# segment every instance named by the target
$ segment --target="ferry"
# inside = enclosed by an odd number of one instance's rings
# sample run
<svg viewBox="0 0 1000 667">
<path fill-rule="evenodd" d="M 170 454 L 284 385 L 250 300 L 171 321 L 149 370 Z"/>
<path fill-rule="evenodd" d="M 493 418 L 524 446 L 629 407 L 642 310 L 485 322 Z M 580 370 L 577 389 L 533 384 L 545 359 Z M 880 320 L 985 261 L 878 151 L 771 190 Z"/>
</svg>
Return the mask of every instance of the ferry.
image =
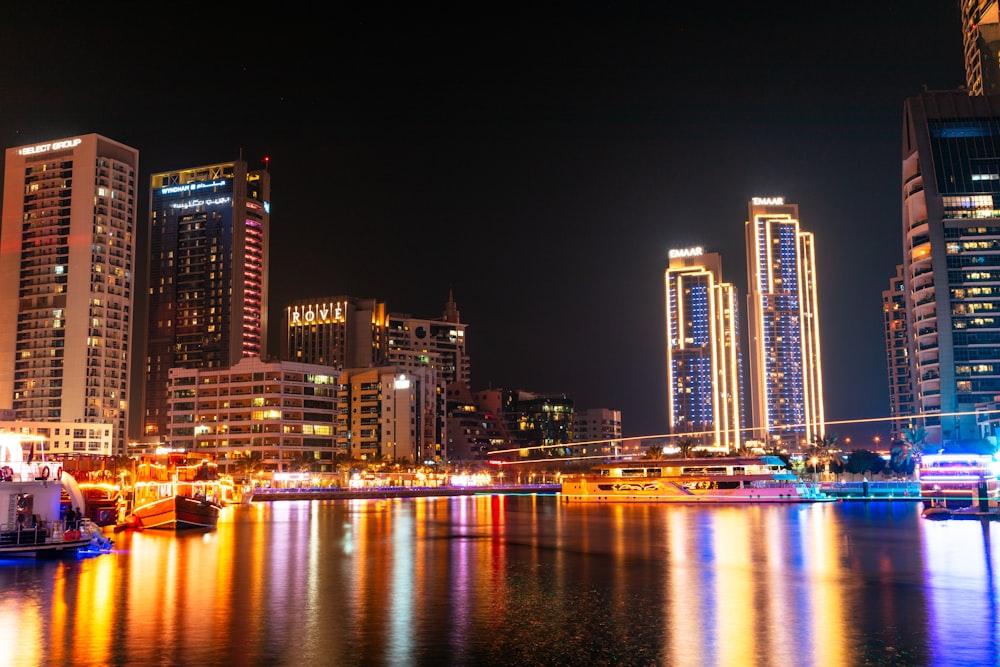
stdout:
<svg viewBox="0 0 1000 667">
<path fill-rule="evenodd" d="M 948 514 L 943 510 L 970 512 L 997 513 L 1000 509 L 1000 465 L 994 455 L 961 453 L 923 454 L 917 467 L 917 475 L 920 485 L 921 498 L 928 504 L 924 516 L 942 516 Z"/>
<path fill-rule="evenodd" d="M 662 502 L 685 503 L 793 503 L 831 501 L 836 499 L 820 491 L 818 484 L 801 482 L 777 456 L 757 457 L 733 457 L 687 458 L 617 462 L 597 466 L 588 473 L 563 477 L 560 497 L 565 502 Z"/>
</svg>

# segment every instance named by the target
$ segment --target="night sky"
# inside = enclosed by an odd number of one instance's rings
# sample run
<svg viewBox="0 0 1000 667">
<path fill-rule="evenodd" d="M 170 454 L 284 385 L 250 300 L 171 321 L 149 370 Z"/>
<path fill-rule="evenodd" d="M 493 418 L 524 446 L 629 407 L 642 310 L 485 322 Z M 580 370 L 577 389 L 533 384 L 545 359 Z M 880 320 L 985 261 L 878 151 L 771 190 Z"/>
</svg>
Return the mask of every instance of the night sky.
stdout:
<svg viewBox="0 0 1000 667">
<path fill-rule="evenodd" d="M 390 311 L 436 319 L 452 289 L 467 331 L 474 389 L 498 387 L 568 394 L 579 408 L 620 408 L 626 437 L 666 433 L 663 280 L 669 249 L 697 245 L 722 255 L 725 278 L 736 285 L 746 308 L 744 225 L 752 196 L 781 196 L 798 205 L 803 228 L 816 234 L 827 419 L 837 421 L 889 416 L 881 296 L 901 259 L 901 150 L 903 101 L 924 89 L 953 89 L 964 84 L 958 0 L 883 0 L 814 5 L 801 17 L 802 3 L 687 4 L 649 3 L 575 3 L 543 6 L 411 5 L 304 15 L 278 5 L 255 17 L 245 7 L 216 13 L 165 11 L 152 23 L 98 24 L 66 17 L 7 17 L 0 29 L 0 139 L 4 148 L 96 131 L 140 151 L 139 228 L 147 226 L 149 174 L 245 157 L 253 168 L 269 157 L 272 176 L 271 351 L 276 354 L 282 309 L 291 298 L 346 295 L 383 300 Z M 889 429 L 884 423 L 828 427 L 859 446 Z M 136 267 L 144 275 L 145 246 Z"/>
</svg>

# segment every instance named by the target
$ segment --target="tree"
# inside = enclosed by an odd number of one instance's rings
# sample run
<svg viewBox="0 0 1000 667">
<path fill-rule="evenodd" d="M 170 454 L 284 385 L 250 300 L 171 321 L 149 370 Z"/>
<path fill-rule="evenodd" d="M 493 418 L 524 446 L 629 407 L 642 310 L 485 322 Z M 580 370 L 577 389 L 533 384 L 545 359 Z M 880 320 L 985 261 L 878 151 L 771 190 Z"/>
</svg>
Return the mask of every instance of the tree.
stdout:
<svg viewBox="0 0 1000 667">
<path fill-rule="evenodd" d="M 853 474 L 862 474 L 868 472 L 874 475 L 882 472 L 885 466 L 885 461 L 878 453 L 868 450 L 858 449 L 851 452 L 848 457 L 845 467 L 846 471 Z"/>
<path fill-rule="evenodd" d="M 680 452 L 682 458 L 690 458 L 691 455 L 695 446 L 695 440 L 690 436 L 683 436 L 677 440 L 676 445 Z"/>
<path fill-rule="evenodd" d="M 664 455 L 662 446 L 656 445 L 647 448 L 644 453 L 644 458 L 652 460 L 660 460 L 664 458 Z"/>
<path fill-rule="evenodd" d="M 912 424 L 903 429 L 901 441 L 895 442 L 891 450 L 890 459 L 890 468 L 895 472 L 901 474 L 911 474 L 923 451 L 927 434 L 925 427 Z"/>
</svg>

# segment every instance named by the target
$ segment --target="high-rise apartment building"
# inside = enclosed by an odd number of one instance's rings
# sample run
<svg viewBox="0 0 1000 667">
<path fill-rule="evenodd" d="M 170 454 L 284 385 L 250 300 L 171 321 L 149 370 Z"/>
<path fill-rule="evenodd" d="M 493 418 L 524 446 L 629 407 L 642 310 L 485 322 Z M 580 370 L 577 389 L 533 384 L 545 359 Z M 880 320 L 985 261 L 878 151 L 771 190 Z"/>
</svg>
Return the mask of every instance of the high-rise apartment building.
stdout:
<svg viewBox="0 0 1000 667">
<path fill-rule="evenodd" d="M 970 93 L 976 95 L 1000 93 L 1000 8 L 997 0 L 959 0 L 963 38 L 966 84 Z"/>
<path fill-rule="evenodd" d="M 149 223 L 148 299 L 144 415 L 144 439 L 157 441 L 167 434 L 167 392 L 170 368 L 228 368 L 244 357 L 262 357 L 267 332 L 270 175 L 266 169 L 251 171 L 243 160 L 152 174 L 151 180 Z"/>
<path fill-rule="evenodd" d="M 450 292 L 441 319 L 427 319 L 415 318 L 407 314 L 391 313 L 388 317 L 387 359 L 391 364 L 404 368 L 430 368 L 434 370 L 443 388 L 454 383 L 461 383 L 469 387 L 471 376 L 470 362 L 466 347 L 465 329 L 467 325 L 461 322 L 453 294 Z"/>
<path fill-rule="evenodd" d="M 701 247 L 670 250 L 670 262 L 665 274 L 666 310 L 666 356 L 669 426 L 673 434 L 690 433 L 697 443 L 707 448 L 725 452 L 740 450 L 742 421 L 741 356 L 739 341 L 738 312 L 735 287 L 722 279 L 721 257 L 716 253 L 705 253 Z"/>
<path fill-rule="evenodd" d="M 890 281 L 888 288 L 882 292 L 883 316 L 889 385 L 889 395 L 890 415 L 893 419 L 889 423 L 890 437 L 893 442 L 900 439 L 903 428 L 907 426 L 906 417 L 915 415 L 915 405 L 909 359 L 909 330 L 906 319 L 906 284 L 903 274 L 903 265 L 898 265 L 896 274 Z"/>
<path fill-rule="evenodd" d="M 916 409 L 927 432 L 927 442 L 941 445 L 979 437 L 974 413 L 977 405 L 992 402 L 1000 393 L 1000 95 L 971 95 L 963 91 L 926 93 L 907 99 L 904 106 L 904 133 L 902 157 L 903 215 L 903 259 L 910 372 Z"/>
<path fill-rule="evenodd" d="M 783 197 L 754 197 L 749 204 L 749 218 L 745 226 L 746 234 L 748 285 L 748 323 L 750 398 L 754 439 L 799 451 L 813 442 L 817 436 L 824 436 L 824 403 L 821 360 L 816 259 L 814 236 L 801 228 L 797 204 L 786 204 Z"/>
<path fill-rule="evenodd" d="M 94 133 L 7 149 L 0 240 L 0 372 L 0 408 L 11 408 L 17 420 L 37 422 L 73 422 L 110 425 L 115 453 L 125 453 L 133 302 L 137 150 Z"/>
</svg>

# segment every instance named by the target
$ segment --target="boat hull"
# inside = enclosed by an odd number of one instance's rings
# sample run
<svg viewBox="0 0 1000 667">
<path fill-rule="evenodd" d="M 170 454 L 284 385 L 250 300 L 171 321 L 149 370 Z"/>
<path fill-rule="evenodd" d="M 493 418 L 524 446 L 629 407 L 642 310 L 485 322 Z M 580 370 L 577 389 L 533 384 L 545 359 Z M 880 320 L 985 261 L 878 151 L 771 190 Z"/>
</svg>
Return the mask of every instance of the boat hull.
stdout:
<svg viewBox="0 0 1000 667">
<path fill-rule="evenodd" d="M 598 481 L 586 481 L 564 482 L 560 496 L 563 502 L 588 502 L 595 503 L 606 502 L 621 503 L 625 502 L 706 504 L 789 503 L 829 502 L 835 499 L 820 492 L 815 488 L 794 484 L 747 488 L 721 489 L 717 488 L 691 489 L 679 484 L 662 480 L 633 480 L 612 482 L 603 479 Z"/>
<path fill-rule="evenodd" d="M 182 496 L 172 496 L 153 501 L 136 507 L 132 513 L 133 523 L 136 528 L 147 529 L 177 530 L 205 528 L 212 529 L 216 527 L 221 506 L 205 500 Z"/>
</svg>

